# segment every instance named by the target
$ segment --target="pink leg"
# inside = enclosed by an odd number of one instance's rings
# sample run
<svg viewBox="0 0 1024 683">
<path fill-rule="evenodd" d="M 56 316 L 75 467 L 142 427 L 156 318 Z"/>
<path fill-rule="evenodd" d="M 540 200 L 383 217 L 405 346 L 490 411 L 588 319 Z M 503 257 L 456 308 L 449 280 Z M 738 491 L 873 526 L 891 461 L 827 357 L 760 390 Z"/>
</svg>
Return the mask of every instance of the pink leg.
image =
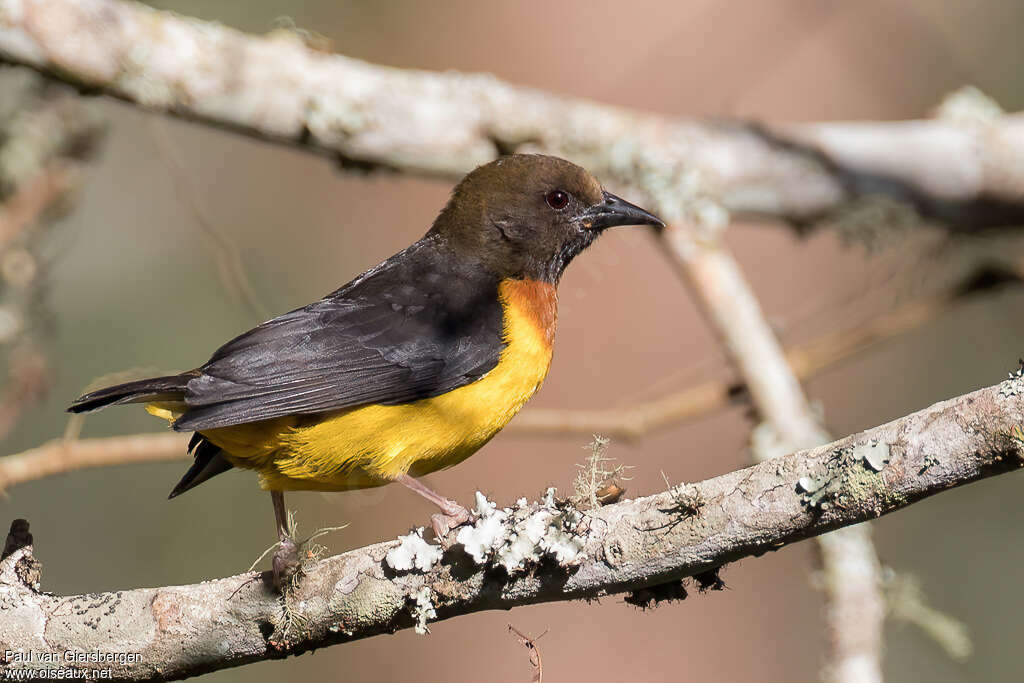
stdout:
<svg viewBox="0 0 1024 683">
<path fill-rule="evenodd" d="M 287 515 L 283 499 L 283 492 L 273 490 L 271 493 L 279 539 L 279 544 L 272 557 L 273 578 L 274 586 L 279 592 L 283 592 L 283 587 L 286 579 L 290 577 L 298 566 L 298 549 L 293 540 L 287 536 Z"/>
<path fill-rule="evenodd" d="M 395 480 L 438 506 L 443 513 L 431 516 L 432 527 L 437 538 L 442 540 L 452 529 L 471 520 L 471 514 L 466 508 L 453 501 L 442 496 L 434 491 L 418 480 L 406 474 L 399 477 Z"/>
</svg>

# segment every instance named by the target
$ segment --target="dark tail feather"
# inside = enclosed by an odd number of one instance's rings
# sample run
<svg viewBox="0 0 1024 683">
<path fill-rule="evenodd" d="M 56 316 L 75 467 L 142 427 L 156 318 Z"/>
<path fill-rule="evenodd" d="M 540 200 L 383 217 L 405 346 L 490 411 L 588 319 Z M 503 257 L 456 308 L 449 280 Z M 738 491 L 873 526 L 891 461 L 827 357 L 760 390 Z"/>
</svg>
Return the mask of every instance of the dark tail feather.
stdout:
<svg viewBox="0 0 1024 683">
<path fill-rule="evenodd" d="M 72 413 L 81 413 L 96 410 L 107 406 L 128 403 L 147 402 L 157 400 L 177 400 L 182 398 L 187 383 L 192 377 L 191 373 L 140 380 L 105 388 L 84 395 L 73 402 L 68 411 Z"/>
<path fill-rule="evenodd" d="M 194 448 L 195 462 L 170 493 L 169 499 L 173 498 L 219 474 L 225 472 L 233 467 L 221 454 L 221 449 L 204 438 L 197 432 L 192 438 L 189 445 L 190 453 Z"/>
</svg>

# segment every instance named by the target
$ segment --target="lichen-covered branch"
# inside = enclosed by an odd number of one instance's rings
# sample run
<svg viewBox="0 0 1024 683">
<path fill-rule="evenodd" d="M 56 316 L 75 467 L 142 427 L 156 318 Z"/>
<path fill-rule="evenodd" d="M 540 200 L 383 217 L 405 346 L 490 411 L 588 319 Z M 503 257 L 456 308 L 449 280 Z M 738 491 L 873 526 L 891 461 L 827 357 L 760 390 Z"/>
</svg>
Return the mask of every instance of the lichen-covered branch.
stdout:
<svg viewBox="0 0 1024 683">
<path fill-rule="evenodd" d="M 542 502 L 497 510 L 478 495 L 478 521 L 458 531 L 459 544 L 444 552 L 415 533 L 401 539 L 359 549 L 312 563 L 283 598 L 273 593 L 266 575 L 245 574 L 193 585 L 71 596 L 42 594 L 30 585 L 39 572 L 29 546 L 16 550 L 0 563 L 0 640 L 6 649 L 37 652 L 33 664 L 6 660 L 5 667 L 41 666 L 38 653 L 76 651 L 105 654 L 104 661 L 75 662 L 80 669 L 110 669 L 114 680 L 173 679 L 318 648 L 479 611 L 550 601 L 592 598 L 633 591 L 654 597 L 684 594 L 677 582 L 727 563 L 888 513 L 950 488 L 1024 466 L 1024 445 L 1016 436 L 1024 411 L 1024 380 L 1019 373 L 1004 383 L 968 394 L 839 441 L 649 497 L 625 501 L 594 510 L 575 510 L 549 496 Z"/>
<path fill-rule="evenodd" d="M 263 37 L 117 0 L 0 0 L 0 59 L 32 67 L 91 92 L 107 94 L 153 109 L 324 152 L 356 166 L 372 165 L 455 177 L 499 154 L 523 148 L 542 149 L 578 160 L 608 182 L 631 184 L 655 198 L 670 197 L 691 207 L 707 196 L 731 211 L 774 215 L 802 223 L 831 213 L 852 201 L 881 194 L 909 204 L 921 214 L 963 229 L 1024 224 L 1024 171 L 1012 161 L 1024 155 L 1024 115 L 993 116 L 983 121 L 958 117 L 894 123 L 853 123 L 766 127 L 734 123 L 702 123 L 631 111 L 509 85 L 489 76 L 407 70 L 378 66 L 308 47 L 297 34 L 278 31 Z"/>
</svg>

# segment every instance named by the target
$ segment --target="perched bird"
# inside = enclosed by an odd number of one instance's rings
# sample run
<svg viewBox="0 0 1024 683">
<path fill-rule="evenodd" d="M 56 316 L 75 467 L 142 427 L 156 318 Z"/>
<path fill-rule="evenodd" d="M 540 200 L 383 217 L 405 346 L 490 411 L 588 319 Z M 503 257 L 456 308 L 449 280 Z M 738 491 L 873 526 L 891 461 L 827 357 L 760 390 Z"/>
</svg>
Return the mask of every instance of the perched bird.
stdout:
<svg viewBox="0 0 1024 683">
<path fill-rule="evenodd" d="M 503 428 L 540 386 L 549 369 L 557 312 L 556 287 L 568 263 L 609 227 L 623 225 L 664 225 L 657 217 L 607 192 L 587 170 L 557 157 L 513 154 L 476 168 L 455 187 L 450 199 L 424 237 L 317 302 L 272 319 L 224 344 L 205 364 L 190 372 L 115 385 L 79 397 L 68 410 L 79 413 L 123 403 L 146 403 L 149 413 L 168 419 L 175 430 L 194 432 L 189 449 L 196 461 L 169 495 L 174 497 L 233 467 L 257 470 L 261 486 L 272 493 L 280 543 L 273 563 L 277 583 L 297 552 L 286 534 L 283 492 L 294 490 L 342 491 L 399 482 L 438 505 L 443 514 L 432 517 L 437 536 L 470 519 L 467 509 L 427 488 L 415 478 L 457 464 L 478 450 Z"/>
</svg>

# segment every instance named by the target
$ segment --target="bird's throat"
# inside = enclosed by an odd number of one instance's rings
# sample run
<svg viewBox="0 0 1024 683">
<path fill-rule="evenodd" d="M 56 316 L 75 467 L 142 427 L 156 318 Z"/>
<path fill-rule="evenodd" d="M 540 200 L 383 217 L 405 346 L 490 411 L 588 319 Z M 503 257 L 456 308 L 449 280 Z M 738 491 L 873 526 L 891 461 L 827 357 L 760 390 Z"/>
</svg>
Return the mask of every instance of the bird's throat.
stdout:
<svg viewBox="0 0 1024 683">
<path fill-rule="evenodd" d="M 557 320 L 557 292 L 554 284 L 537 280 L 515 279 L 506 279 L 499 284 L 499 293 L 507 315 L 513 315 L 524 318 L 534 327 L 548 347 L 553 344 Z"/>
</svg>

